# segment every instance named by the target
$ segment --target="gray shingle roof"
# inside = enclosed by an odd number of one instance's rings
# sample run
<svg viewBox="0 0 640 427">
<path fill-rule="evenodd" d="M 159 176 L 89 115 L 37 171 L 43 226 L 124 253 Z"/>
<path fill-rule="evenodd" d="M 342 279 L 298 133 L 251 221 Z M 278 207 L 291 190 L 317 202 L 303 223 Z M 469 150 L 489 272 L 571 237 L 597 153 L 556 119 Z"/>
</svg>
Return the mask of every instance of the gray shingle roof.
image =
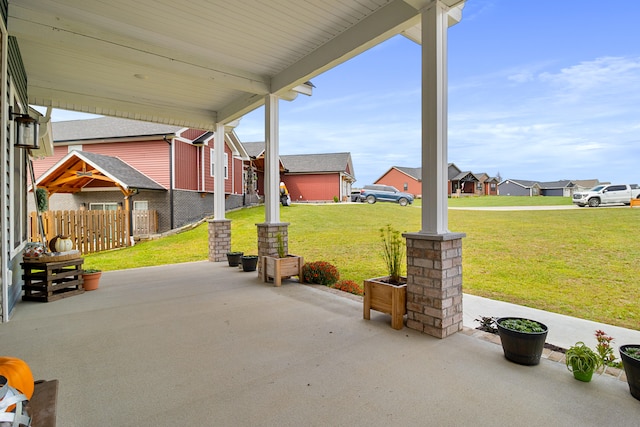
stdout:
<svg viewBox="0 0 640 427">
<path fill-rule="evenodd" d="M 79 151 L 73 151 L 70 153 L 75 153 L 84 158 L 105 174 L 111 176 L 126 187 L 151 190 L 166 190 L 164 187 L 118 158 L 89 152 Z"/>
<path fill-rule="evenodd" d="M 257 157 L 261 154 L 262 154 L 265 149 L 265 143 L 263 142 L 243 142 L 242 144 L 249 157 Z"/>
<path fill-rule="evenodd" d="M 280 158 L 283 165 L 290 173 L 309 173 L 313 172 L 317 173 L 328 172 L 346 172 L 351 166 L 351 157 L 349 152 L 343 153 L 306 154 L 296 155 L 281 155 Z M 353 175 L 352 169 L 349 174 Z"/>
<path fill-rule="evenodd" d="M 183 127 L 132 120 L 110 117 L 103 117 L 94 119 L 52 122 L 52 131 L 54 143 L 59 142 L 83 140 L 117 138 L 126 137 L 174 134 L 183 128 Z"/>
<path fill-rule="evenodd" d="M 396 169 L 410 176 L 416 180 L 421 182 L 422 174 L 422 168 L 420 167 L 415 168 L 411 167 L 408 167 L 394 166 Z"/>
</svg>

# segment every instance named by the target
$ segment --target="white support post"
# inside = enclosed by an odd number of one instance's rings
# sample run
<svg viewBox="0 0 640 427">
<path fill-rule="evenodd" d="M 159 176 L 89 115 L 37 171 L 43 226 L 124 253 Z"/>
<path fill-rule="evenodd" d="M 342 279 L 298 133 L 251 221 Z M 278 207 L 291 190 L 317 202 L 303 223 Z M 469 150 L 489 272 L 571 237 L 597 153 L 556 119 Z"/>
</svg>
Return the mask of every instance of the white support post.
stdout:
<svg viewBox="0 0 640 427">
<path fill-rule="evenodd" d="M 422 171 L 422 229 L 420 233 L 438 235 L 448 233 L 447 188 L 448 177 L 447 138 L 447 43 L 448 15 L 444 5 L 439 1 L 435 1 L 422 12 Z"/>
<path fill-rule="evenodd" d="M 217 220 L 225 219 L 225 185 L 224 170 L 226 165 L 224 163 L 224 157 L 226 143 L 225 140 L 225 128 L 223 123 L 216 123 L 216 127 L 214 139 L 214 151 L 215 155 L 214 164 L 214 218 Z"/>
<path fill-rule="evenodd" d="M 280 222 L 279 195 L 279 135 L 278 128 L 279 124 L 278 109 L 278 104 L 279 100 L 278 96 L 271 94 L 267 94 L 265 101 L 265 170 L 264 174 L 265 178 L 264 186 L 265 196 L 265 224 L 275 224 Z"/>
</svg>

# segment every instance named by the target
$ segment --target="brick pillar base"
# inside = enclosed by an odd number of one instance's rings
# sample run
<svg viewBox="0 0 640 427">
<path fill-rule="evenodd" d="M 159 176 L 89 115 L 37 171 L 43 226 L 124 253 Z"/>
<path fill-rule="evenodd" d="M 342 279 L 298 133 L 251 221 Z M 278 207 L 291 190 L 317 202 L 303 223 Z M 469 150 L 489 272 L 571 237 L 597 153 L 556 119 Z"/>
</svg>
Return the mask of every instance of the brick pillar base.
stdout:
<svg viewBox="0 0 640 427">
<path fill-rule="evenodd" d="M 407 327 L 417 330 L 438 338 L 445 338 L 461 330 L 463 326 L 462 293 L 462 239 L 465 233 L 451 233 L 440 235 L 428 235 L 417 233 L 410 233 L 402 235 L 406 238 L 407 246 Z"/>
<path fill-rule="evenodd" d="M 265 256 L 278 257 L 278 235 L 281 234 L 284 247 L 284 254 L 288 255 L 288 229 L 289 223 L 257 223 L 258 243 L 258 254 L 260 258 L 258 265 L 258 271 L 260 278 L 262 273 L 262 257 Z"/>
<path fill-rule="evenodd" d="M 214 220 L 208 220 L 208 244 L 209 250 L 208 259 L 213 262 L 224 261 L 226 260 L 226 255 L 231 249 L 231 220 L 224 219 L 222 220 Z"/>
<path fill-rule="evenodd" d="M 288 227 L 289 223 L 262 223 L 257 224 L 258 240 L 258 256 L 271 256 L 278 257 L 278 234 L 282 235 L 282 239 L 284 246 L 284 251 L 286 256 L 288 253 Z"/>
</svg>

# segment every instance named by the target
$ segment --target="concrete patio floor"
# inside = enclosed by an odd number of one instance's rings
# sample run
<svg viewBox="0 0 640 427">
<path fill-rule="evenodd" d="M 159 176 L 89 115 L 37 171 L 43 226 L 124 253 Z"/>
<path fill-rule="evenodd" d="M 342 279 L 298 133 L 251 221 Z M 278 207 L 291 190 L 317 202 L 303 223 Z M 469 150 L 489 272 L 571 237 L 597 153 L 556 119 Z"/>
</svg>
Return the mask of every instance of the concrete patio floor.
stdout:
<svg viewBox="0 0 640 427">
<path fill-rule="evenodd" d="M 504 359 L 500 345 L 460 333 L 441 341 L 406 328 L 397 331 L 390 328 L 390 317 L 373 311 L 370 321 L 363 320 L 361 302 L 287 280 L 280 289 L 261 282 L 255 273 L 245 273 L 224 263 L 198 262 L 104 273 L 99 290 L 50 303 L 20 303 L 10 323 L 0 325 L 0 353 L 26 359 L 38 379 L 59 379 L 57 424 L 62 427 L 115 426 L 383 426 L 396 425 L 427 426 L 552 426 L 601 425 L 637 426 L 640 419 L 640 402 L 630 395 L 627 383 L 602 374 L 589 383 L 576 382 L 562 363 L 544 360 L 536 367 L 519 366 Z M 469 298 L 469 317 L 492 314 L 481 299 Z M 566 315 L 547 322 L 551 330 L 566 328 Z M 628 337 L 640 337 L 638 331 L 630 331 Z"/>
</svg>

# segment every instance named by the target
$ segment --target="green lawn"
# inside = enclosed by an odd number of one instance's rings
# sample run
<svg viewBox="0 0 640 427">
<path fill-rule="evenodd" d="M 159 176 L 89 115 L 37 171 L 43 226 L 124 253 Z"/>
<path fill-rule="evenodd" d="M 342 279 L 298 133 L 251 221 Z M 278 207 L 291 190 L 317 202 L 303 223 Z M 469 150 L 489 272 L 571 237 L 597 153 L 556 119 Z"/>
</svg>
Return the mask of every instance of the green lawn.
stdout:
<svg viewBox="0 0 640 427">
<path fill-rule="evenodd" d="M 640 247 L 636 227 L 640 214 L 638 209 L 586 208 L 571 210 L 529 211 L 489 211 L 449 210 L 449 230 L 467 234 L 463 242 L 463 258 L 464 292 L 633 329 L 640 329 L 640 286 L 634 281 L 640 274 Z M 401 231 L 415 232 L 420 230 L 420 208 L 403 207 L 390 203 L 378 203 L 373 205 L 357 204 L 295 205 L 281 209 L 281 222 L 289 222 L 289 252 L 304 256 L 306 261 L 326 260 L 338 266 L 342 278 L 362 283 L 363 279 L 385 274 L 380 251 L 379 227 L 389 224 Z M 196 229 L 158 240 L 139 244 L 131 248 L 85 256 L 85 266 L 110 270 L 207 259 L 207 224 Z M 232 220 L 232 249 L 257 254 L 257 235 L 255 223 L 264 222 L 264 207 L 257 207 L 228 213 L 226 217 Z M 538 197 L 532 198 L 502 197 L 495 199 L 526 200 L 524 204 L 547 203 L 547 199 L 567 202 L 565 198 Z M 494 202 L 488 198 L 469 198 L 481 204 Z M 493 313 L 477 313 L 489 316 Z"/>
</svg>

